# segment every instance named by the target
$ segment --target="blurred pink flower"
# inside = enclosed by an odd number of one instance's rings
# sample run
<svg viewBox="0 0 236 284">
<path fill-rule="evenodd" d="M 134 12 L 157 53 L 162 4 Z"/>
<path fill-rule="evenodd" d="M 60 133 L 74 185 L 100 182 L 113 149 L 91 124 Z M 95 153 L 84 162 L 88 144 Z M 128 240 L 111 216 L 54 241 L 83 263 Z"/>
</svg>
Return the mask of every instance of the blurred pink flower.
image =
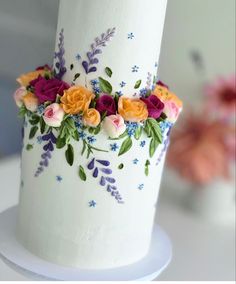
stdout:
<svg viewBox="0 0 236 284">
<path fill-rule="evenodd" d="M 229 118 L 230 114 L 231 116 L 235 114 L 236 102 L 236 75 L 231 75 L 230 77 L 226 78 L 219 78 L 213 83 L 206 86 L 205 91 L 205 92 L 207 96 L 207 106 L 208 110 L 209 110 L 220 116 L 224 118 Z"/>
<path fill-rule="evenodd" d="M 235 158 L 234 154 L 235 148 L 234 149 L 235 141 L 235 129 L 234 129 L 220 121 L 210 121 L 203 115 L 197 115 L 192 113 L 185 116 L 185 119 L 178 130 L 174 130 L 171 137 L 171 142 L 167 156 L 167 164 L 176 170 L 180 175 L 194 183 L 201 184 L 205 184 L 210 182 L 217 177 L 221 177 L 230 178 L 230 158 Z"/>
</svg>

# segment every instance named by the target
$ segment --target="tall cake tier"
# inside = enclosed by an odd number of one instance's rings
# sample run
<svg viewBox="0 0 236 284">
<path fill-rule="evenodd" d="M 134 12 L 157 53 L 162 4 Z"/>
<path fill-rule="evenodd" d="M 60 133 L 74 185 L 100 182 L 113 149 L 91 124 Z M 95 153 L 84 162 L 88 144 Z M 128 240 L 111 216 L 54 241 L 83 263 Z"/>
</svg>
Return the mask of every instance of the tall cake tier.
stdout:
<svg viewBox="0 0 236 284">
<path fill-rule="evenodd" d="M 53 71 L 47 66 L 22 76 L 18 80 L 22 86 L 20 91 L 28 93 L 23 97 L 24 105 L 22 110 L 26 116 L 24 145 L 22 156 L 22 176 L 17 235 L 22 244 L 32 252 L 49 261 L 63 265 L 96 269 L 122 266 L 138 261 L 146 255 L 149 249 L 155 212 L 165 154 L 168 143 L 168 133 L 173 121 L 167 121 L 167 116 L 164 111 L 172 118 L 177 115 L 178 109 L 171 100 L 178 100 L 162 83 L 154 89 L 166 7 L 166 0 L 61 0 L 60 5 L 56 46 Z M 164 104 L 160 99 L 166 100 L 171 111 L 164 109 Z M 32 101 L 37 104 L 36 108 L 32 108 Z"/>
<path fill-rule="evenodd" d="M 64 42 L 64 54 L 66 71 L 62 79 L 69 83 L 75 83 L 81 85 L 86 85 L 91 89 L 91 80 L 96 79 L 100 76 L 103 77 L 105 73 L 105 67 L 109 67 L 112 71 L 114 75 L 109 79 L 114 91 L 127 96 L 132 96 L 152 82 L 157 73 L 157 69 L 164 23 L 166 4 L 167 0 L 85 0 L 61 0 L 60 4 L 58 26 L 57 30 L 58 38 L 57 42 L 62 38 Z M 141 80 L 140 88 L 134 89 L 135 82 Z M 81 74 L 75 81 L 75 74 Z M 58 61 L 56 57 L 54 64 Z M 59 49 L 56 44 L 56 51 Z"/>
<path fill-rule="evenodd" d="M 82 141 L 73 143 L 75 160 L 71 168 L 65 161 L 64 152 L 59 149 L 52 151 L 48 160 L 48 165 L 39 177 L 34 177 L 43 152 L 41 144 L 37 144 L 37 138 L 32 140 L 28 139 L 30 127 L 26 127 L 25 131 L 24 148 L 22 155 L 22 179 L 20 199 L 18 230 L 18 236 L 25 247 L 35 254 L 46 260 L 68 266 L 73 266 L 83 268 L 106 268 L 126 265 L 137 261 L 146 255 L 149 249 L 151 238 L 156 205 L 163 166 L 165 145 L 160 145 L 154 157 L 149 160 L 148 153 L 148 139 L 144 134 L 139 141 L 133 141 L 133 147 L 123 156 L 117 157 L 117 151 L 112 151 L 107 153 L 99 152 L 87 159 L 86 155 L 80 156 L 83 145 Z M 101 149 L 109 149 L 114 142 L 109 141 L 104 133 L 98 133 L 94 146 Z M 113 194 L 113 187 L 107 188 L 109 184 L 116 187 L 122 198 L 119 203 Z M 82 166 L 86 175 L 86 181 L 81 180 L 78 169 Z M 28 152 L 26 145 L 34 143 L 34 148 Z M 93 173 L 96 167 L 99 171 L 97 178 Z M 102 176 L 106 179 L 103 185 Z M 151 165 L 146 165 L 148 159 Z"/>
</svg>

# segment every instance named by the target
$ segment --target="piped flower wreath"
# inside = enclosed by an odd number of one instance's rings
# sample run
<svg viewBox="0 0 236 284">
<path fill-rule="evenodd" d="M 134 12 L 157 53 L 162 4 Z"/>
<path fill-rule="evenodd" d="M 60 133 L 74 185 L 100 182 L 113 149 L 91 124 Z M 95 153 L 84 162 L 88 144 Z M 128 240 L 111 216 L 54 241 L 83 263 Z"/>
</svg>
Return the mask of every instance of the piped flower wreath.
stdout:
<svg viewBox="0 0 236 284">
<path fill-rule="evenodd" d="M 160 82 L 157 83 L 152 90 L 146 90 L 145 95 L 139 98 L 133 98 L 121 96 L 117 93 L 112 93 L 112 87 L 108 80 L 100 77 L 98 79 L 100 93 L 94 93 L 84 86 L 76 85 L 70 85 L 57 77 L 55 72 L 49 66 L 45 65 L 36 69 L 35 71 L 21 75 L 17 80 L 21 87 L 16 90 L 14 97 L 21 117 L 27 117 L 28 122 L 32 125 L 29 135 L 29 139 L 33 139 L 38 131 L 42 134 L 43 140 L 48 142 L 44 147 L 46 157 L 42 157 L 42 164 L 46 163 L 50 155 L 50 151 L 55 147 L 60 149 L 65 147 L 65 156 L 69 165 L 73 166 L 74 156 L 74 152 L 72 144 L 70 143 L 71 139 L 78 141 L 81 139 L 78 129 L 83 130 L 87 129 L 91 134 L 96 135 L 103 129 L 109 139 L 123 139 L 118 155 L 122 155 L 128 151 L 132 146 L 132 137 L 129 132 L 131 124 L 135 139 L 139 140 L 143 131 L 150 138 L 149 151 L 150 158 L 154 155 L 158 145 L 162 143 L 163 135 L 160 124 L 162 122 L 173 124 L 176 120 L 182 108 L 182 102 L 169 90 L 167 86 Z M 108 151 L 96 148 L 84 139 L 83 140 L 82 156 L 86 152 L 87 158 L 95 151 Z M 112 77 L 112 71 L 108 67 L 104 70 L 108 77 Z M 139 80 L 134 87 L 138 88 L 140 84 Z M 30 149 L 30 144 L 26 146 Z"/>
</svg>

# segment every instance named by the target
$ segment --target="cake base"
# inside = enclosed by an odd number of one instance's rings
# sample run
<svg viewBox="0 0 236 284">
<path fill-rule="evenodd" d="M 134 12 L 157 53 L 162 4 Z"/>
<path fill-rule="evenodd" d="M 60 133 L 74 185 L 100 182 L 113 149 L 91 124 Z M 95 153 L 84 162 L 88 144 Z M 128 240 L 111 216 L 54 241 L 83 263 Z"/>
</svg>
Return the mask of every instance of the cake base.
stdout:
<svg viewBox="0 0 236 284">
<path fill-rule="evenodd" d="M 159 226 L 155 225 L 153 233 L 153 237 L 150 250 L 147 256 L 140 261 L 130 265 L 113 269 L 103 270 L 88 270 L 66 267 L 53 264 L 43 260 L 32 254 L 23 247 L 17 240 L 15 236 L 15 232 L 17 211 L 17 206 L 8 209 L 0 214 L 0 258 L 13 269 L 33 279 L 63 280 L 67 280 L 71 281 L 75 280 L 88 281 L 107 281 L 105 280 L 113 281 L 117 280 L 121 281 L 140 280 L 144 280 L 148 281 L 154 279 L 167 267 L 171 260 L 172 252 L 171 242 L 166 234 Z"/>
</svg>

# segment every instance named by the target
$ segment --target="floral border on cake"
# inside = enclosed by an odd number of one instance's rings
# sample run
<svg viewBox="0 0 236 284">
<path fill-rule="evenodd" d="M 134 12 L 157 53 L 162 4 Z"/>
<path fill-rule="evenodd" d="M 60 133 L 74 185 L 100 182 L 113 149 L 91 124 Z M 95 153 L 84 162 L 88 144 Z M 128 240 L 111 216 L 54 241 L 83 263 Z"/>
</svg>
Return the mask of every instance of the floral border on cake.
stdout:
<svg viewBox="0 0 236 284">
<path fill-rule="evenodd" d="M 166 129 L 171 129 L 172 125 L 176 120 L 182 108 L 182 102 L 169 89 L 166 85 L 159 81 L 153 85 L 150 72 L 148 74 L 145 88 L 140 90 L 141 80 L 134 82 L 134 89 L 138 91 L 139 97 L 127 97 L 119 91 L 114 90 L 109 80 L 114 74 L 109 66 L 104 66 L 104 76 L 91 80 L 89 86 L 76 85 L 76 79 L 81 75 L 77 72 L 71 85 L 63 81 L 63 76 L 67 70 L 64 56 L 65 52 L 64 45 L 64 30 L 62 29 L 59 35 L 58 49 L 55 53 L 55 65 L 53 69 L 47 65 L 39 67 L 34 71 L 21 75 L 16 81 L 21 85 L 16 91 L 14 95 L 16 103 L 19 108 L 19 113 L 31 126 L 28 139 L 33 139 L 37 134 L 39 142 L 43 142 L 43 150 L 38 167 L 35 172 L 35 177 L 39 176 L 48 165 L 54 149 L 64 149 L 66 160 L 71 167 L 74 162 L 74 151 L 71 140 L 82 141 L 83 144 L 81 154 L 89 158 L 95 151 L 108 152 L 117 152 L 118 157 L 123 155 L 132 148 L 133 139 L 139 140 L 144 132 L 149 142 L 149 153 L 150 159 L 154 155 L 158 146 L 163 143 L 163 134 Z M 98 57 L 102 55 L 102 50 L 115 34 L 115 27 L 101 34 L 91 45 L 91 49 L 86 54 L 86 59 L 81 60 L 81 72 L 90 73 L 97 71 Z M 111 149 L 103 149 L 96 147 L 96 135 L 102 130 L 111 142 Z M 107 184 L 107 189 L 118 201 L 122 202 L 122 196 L 112 191 L 117 188 L 112 183 L 115 179 L 101 176 L 100 184 Z M 84 168 L 80 166 L 79 175 L 82 180 L 86 180 Z M 168 140 L 165 140 L 161 156 L 167 147 Z M 145 165 L 145 173 L 148 174 L 149 159 Z M 31 150 L 33 145 L 29 144 L 25 146 L 27 150 Z M 116 140 L 122 140 L 121 146 L 116 145 Z M 99 174 L 94 167 L 93 177 Z M 140 141 L 141 148 L 145 145 L 146 141 Z M 93 164 L 99 162 L 92 157 Z M 121 82 L 120 87 L 124 86 L 126 82 Z M 70 64 L 70 70 L 73 70 L 73 64 Z"/>
</svg>

